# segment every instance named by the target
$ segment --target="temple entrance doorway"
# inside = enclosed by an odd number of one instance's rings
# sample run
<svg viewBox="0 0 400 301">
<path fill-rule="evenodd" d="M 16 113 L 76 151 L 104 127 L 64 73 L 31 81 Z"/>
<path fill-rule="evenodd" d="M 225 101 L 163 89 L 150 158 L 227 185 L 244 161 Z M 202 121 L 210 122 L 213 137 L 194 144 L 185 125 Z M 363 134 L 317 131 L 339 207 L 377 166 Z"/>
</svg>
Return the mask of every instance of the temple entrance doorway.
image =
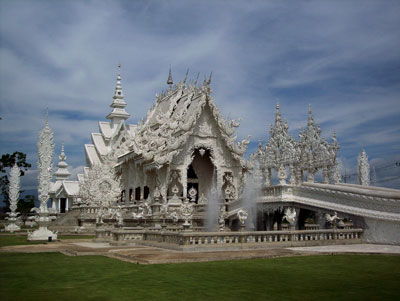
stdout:
<svg viewBox="0 0 400 301">
<path fill-rule="evenodd" d="M 211 160 L 210 150 L 206 150 L 202 148 L 195 150 L 193 160 L 188 169 L 187 174 L 187 186 L 188 198 L 190 198 L 189 190 L 192 188 L 196 189 L 197 193 L 196 198 L 196 203 L 203 194 L 206 198 L 209 193 L 211 189 L 216 182 L 216 177 L 214 174 L 214 166 Z"/>
<path fill-rule="evenodd" d="M 66 211 L 66 198 L 60 198 L 60 213 L 65 213 Z"/>
</svg>

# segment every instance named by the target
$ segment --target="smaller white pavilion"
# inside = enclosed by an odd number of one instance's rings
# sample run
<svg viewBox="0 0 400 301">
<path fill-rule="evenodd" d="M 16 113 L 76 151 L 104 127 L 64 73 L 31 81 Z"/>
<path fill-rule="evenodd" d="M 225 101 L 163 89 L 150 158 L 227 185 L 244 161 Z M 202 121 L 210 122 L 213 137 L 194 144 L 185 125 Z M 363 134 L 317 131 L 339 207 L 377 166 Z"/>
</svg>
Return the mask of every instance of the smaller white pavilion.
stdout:
<svg viewBox="0 0 400 301">
<path fill-rule="evenodd" d="M 68 169 L 68 165 L 66 161 L 67 157 L 64 151 L 64 143 L 62 146 L 61 153 L 59 157 L 59 161 L 57 165 L 58 168 L 56 172 L 54 173 L 55 181 L 50 183 L 50 189 L 49 193 L 50 201 L 50 206 L 55 212 L 60 213 L 65 213 L 69 211 L 73 204 L 78 198 L 79 192 L 79 181 L 69 181 L 71 174 Z"/>
</svg>

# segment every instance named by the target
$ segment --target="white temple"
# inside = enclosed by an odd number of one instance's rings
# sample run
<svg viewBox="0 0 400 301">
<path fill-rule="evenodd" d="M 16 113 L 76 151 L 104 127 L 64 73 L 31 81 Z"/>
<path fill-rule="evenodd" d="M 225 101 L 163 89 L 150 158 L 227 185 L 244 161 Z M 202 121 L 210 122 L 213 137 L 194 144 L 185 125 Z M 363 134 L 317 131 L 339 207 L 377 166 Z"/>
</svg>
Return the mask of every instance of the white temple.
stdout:
<svg viewBox="0 0 400 301">
<path fill-rule="evenodd" d="M 76 217 L 75 228 L 95 230 L 99 239 L 122 241 L 136 240 L 158 242 L 167 239 L 164 232 L 182 234 L 168 239 L 180 244 L 243 243 L 263 243 L 281 241 L 345 239 L 392 243 L 399 243 L 400 217 L 400 190 L 389 189 L 340 183 L 341 176 L 337 164 L 339 145 L 334 134 L 331 144 L 322 137 L 320 125 L 316 124 L 310 106 L 306 126 L 296 139 L 289 134 L 287 123 L 283 121 L 279 103 L 276 108 L 275 123 L 271 126 L 269 139 L 265 144 L 261 143 L 249 161 L 243 158 L 250 138 L 238 142 L 234 130 L 240 125 L 237 120 L 226 121 L 221 115 L 211 95 L 211 75 L 201 83 L 187 81 L 187 73 L 183 81 L 174 84 L 170 70 L 167 82 L 169 88 L 157 96 L 154 105 L 148 110 L 146 118 L 140 124 L 127 124 L 128 115 L 119 72 L 110 112 L 107 116 L 108 122 L 99 121 L 99 132 L 91 135 L 92 144 L 85 145 L 87 167 L 77 181 L 70 181 L 63 147 L 59 158 L 58 169 L 55 174 L 56 181 L 50 186 L 51 206 L 60 213 L 70 212 L 57 220 L 57 225 L 63 225 L 64 220 L 70 224 L 72 214 Z M 150 230 L 155 233 L 161 229 L 157 237 L 146 234 Z M 363 158 L 363 166 L 369 163 Z M 366 174 L 364 166 L 361 173 Z"/>
</svg>

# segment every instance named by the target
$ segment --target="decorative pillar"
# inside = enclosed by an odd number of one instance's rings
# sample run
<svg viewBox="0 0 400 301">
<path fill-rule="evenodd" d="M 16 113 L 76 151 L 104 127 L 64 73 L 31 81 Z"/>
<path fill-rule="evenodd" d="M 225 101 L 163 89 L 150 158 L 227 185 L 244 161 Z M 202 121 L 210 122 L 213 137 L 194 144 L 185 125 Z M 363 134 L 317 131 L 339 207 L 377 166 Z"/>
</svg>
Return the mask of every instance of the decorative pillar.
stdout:
<svg viewBox="0 0 400 301">
<path fill-rule="evenodd" d="M 368 161 L 368 157 L 364 149 L 362 149 L 358 157 L 358 179 L 359 185 L 368 186 L 370 185 L 370 167 Z"/>
<path fill-rule="evenodd" d="M 9 196 L 10 208 L 11 212 L 7 213 L 9 216 L 8 220 L 8 224 L 5 228 L 6 231 L 12 232 L 20 230 L 20 227 L 16 224 L 18 213 L 16 212 L 18 200 L 19 200 L 20 178 L 20 170 L 16 163 L 10 170 L 9 185 Z"/>
<path fill-rule="evenodd" d="M 48 119 L 46 115 L 46 122 L 45 126 L 41 132 L 39 137 L 38 144 L 38 196 L 40 203 L 39 216 L 36 220 L 39 225 L 39 229 L 33 232 L 28 232 L 28 240 L 56 240 L 58 235 L 47 228 L 51 221 L 47 207 L 47 202 L 49 198 L 50 183 L 52 176 L 52 172 L 54 149 L 53 133 L 48 124 Z"/>
</svg>

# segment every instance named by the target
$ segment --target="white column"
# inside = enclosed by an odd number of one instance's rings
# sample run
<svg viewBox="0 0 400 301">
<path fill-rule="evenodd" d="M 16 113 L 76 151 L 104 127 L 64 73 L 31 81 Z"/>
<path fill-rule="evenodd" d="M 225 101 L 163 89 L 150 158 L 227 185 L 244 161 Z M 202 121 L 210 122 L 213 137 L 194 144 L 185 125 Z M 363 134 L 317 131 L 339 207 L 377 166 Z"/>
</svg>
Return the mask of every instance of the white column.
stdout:
<svg viewBox="0 0 400 301">
<path fill-rule="evenodd" d="M 67 197 L 66 199 L 66 207 L 65 211 L 68 212 L 69 199 Z"/>
</svg>

